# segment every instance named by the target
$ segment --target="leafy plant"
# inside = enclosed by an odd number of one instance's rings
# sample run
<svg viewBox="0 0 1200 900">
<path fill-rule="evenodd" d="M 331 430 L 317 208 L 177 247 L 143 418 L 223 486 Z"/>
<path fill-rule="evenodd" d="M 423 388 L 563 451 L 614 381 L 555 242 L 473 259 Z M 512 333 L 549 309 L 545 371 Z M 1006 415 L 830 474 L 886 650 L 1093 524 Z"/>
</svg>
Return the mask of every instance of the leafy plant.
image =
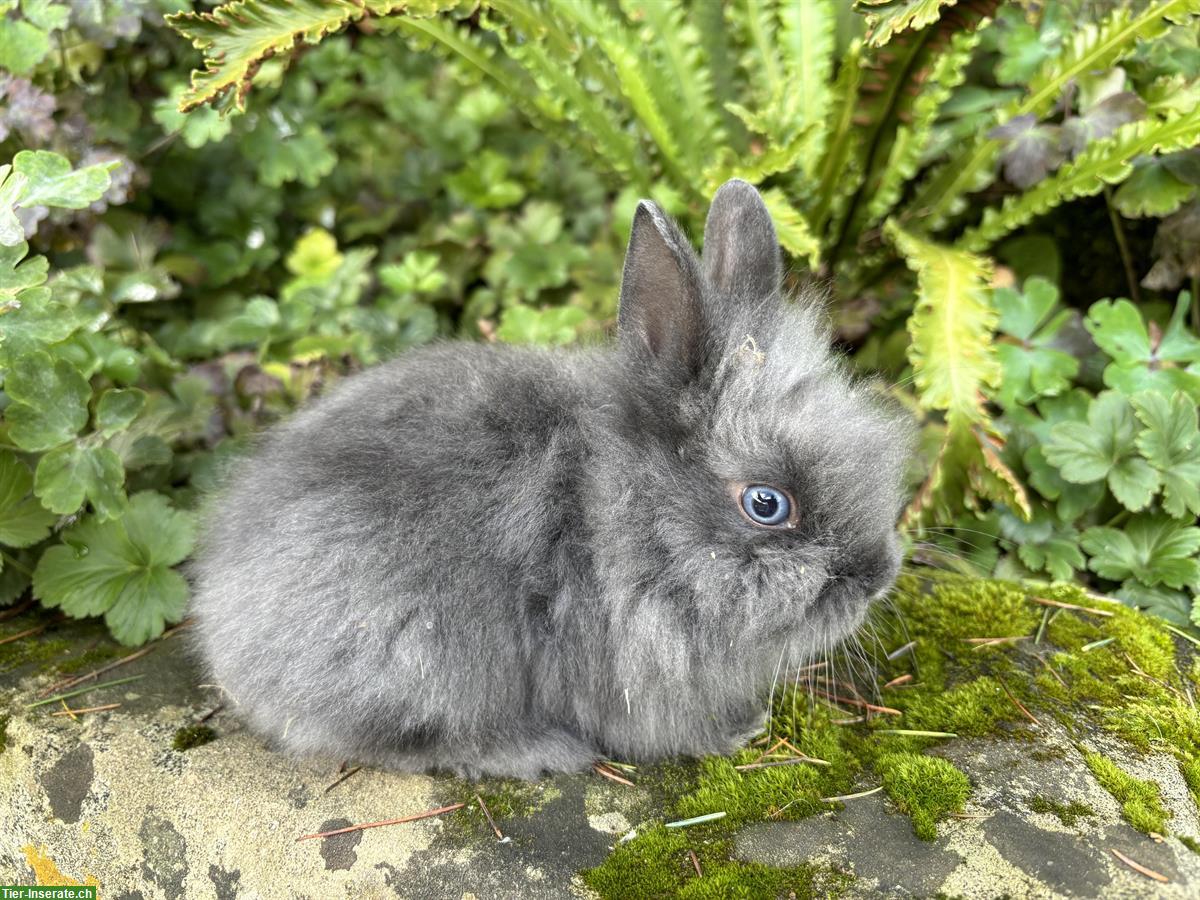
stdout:
<svg viewBox="0 0 1200 900">
<path fill-rule="evenodd" d="M 482 74 L 536 125 L 592 157 L 597 167 L 697 224 L 707 197 L 726 177 L 739 176 L 763 187 L 785 248 L 854 295 L 888 277 L 893 246 L 918 274 L 918 298 L 909 321 L 914 375 L 923 407 L 944 413 L 944 440 L 913 516 L 940 515 L 990 499 L 1029 514 L 1018 480 L 1002 459 L 981 391 L 1000 382 L 987 296 L 987 262 L 972 257 L 1054 207 L 1121 182 L 1156 154 L 1166 157 L 1200 142 L 1200 110 L 1196 104 L 1148 103 L 1124 87 L 1127 72 L 1115 66 L 1200 9 L 1195 0 L 1157 0 L 1134 11 L 1121 7 L 1051 44 L 1025 41 L 1025 57 L 1003 59 L 997 70 L 1008 81 L 1028 80 L 1027 89 L 973 117 L 974 128 L 958 148 L 938 143 L 935 132 L 982 41 L 992 29 L 998 3 L 982 0 L 956 4 L 950 16 L 940 2 L 859 3 L 867 22 L 863 36 L 837 41 L 837 11 L 834 2 L 722 4 L 718 12 L 668 3 L 622 2 L 619 9 L 596 0 L 525 2 L 484 0 L 471 20 L 435 15 L 435 3 L 413 12 L 368 5 L 380 25 L 451 53 Z M 277 0 L 246 0 L 222 18 L 224 44 L 254 41 L 260 56 L 291 48 L 295 23 L 275 27 L 285 6 Z M 249 85 L 247 55 L 210 53 L 183 107 L 214 99 L 221 85 Z M 506 202 L 498 160 L 484 156 L 479 163 L 500 177 L 472 175 L 461 183 L 483 204 Z M 991 185 L 1003 170 L 1021 188 L 963 221 L 971 195 Z M 172 23 L 201 47 L 212 28 L 212 16 L 180 15 Z M 1119 73 L 1101 89 L 1088 82 L 1098 70 Z M 1015 176 L 1016 158 L 1039 160 Z M 1144 84 L 1149 95 L 1164 89 L 1161 79 Z M 1009 15 L 1007 27 L 1030 26 Z"/>
</svg>

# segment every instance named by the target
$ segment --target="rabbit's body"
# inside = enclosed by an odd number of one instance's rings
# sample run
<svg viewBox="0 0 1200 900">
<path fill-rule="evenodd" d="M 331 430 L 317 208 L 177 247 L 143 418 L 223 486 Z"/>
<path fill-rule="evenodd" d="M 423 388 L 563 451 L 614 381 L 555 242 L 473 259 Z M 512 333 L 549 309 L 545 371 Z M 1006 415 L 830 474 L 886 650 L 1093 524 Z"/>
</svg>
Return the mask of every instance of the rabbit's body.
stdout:
<svg viewBox="0 0 1200 900">
<path fill-rule="evenodd" d="M 777 251 L 770 233 L 767 273 L 719 287 L 737 267 L 703 273 L 673 227 L 645 204 L 634 227 L 622 296 L 621 343 L 609 349 L 561 352 L 453 343 L 416 351 L 349 380 L 271 433 L 218 499 L 197 569 L 198 650 L 250 725 L 294 752 L 319 752 L 395 768 L 525 777 L 583 768 L 599 756 L 634 759 L 728 751 L 762 723 L 772 679 L 849 633 L 895 573 L 898 557 L 894 532 L 906 431 L 832 361 L 813 307 L 780 302 Z M 799 510 L 785 528 L 756 525 L 736 498 L 740 484 L 785 484 Z M 694 294 L 693 313 L 720 303 L 721 315 L 687 323 L 670 295 L 681 288 Z M 739 182 L 726 198 L 726 214 L 766 216 Z M 719 195 L 705 233 L 716 249 Z M 744 256 L 744 235 L 734 234 L 731 256 Z"/>
</svg>

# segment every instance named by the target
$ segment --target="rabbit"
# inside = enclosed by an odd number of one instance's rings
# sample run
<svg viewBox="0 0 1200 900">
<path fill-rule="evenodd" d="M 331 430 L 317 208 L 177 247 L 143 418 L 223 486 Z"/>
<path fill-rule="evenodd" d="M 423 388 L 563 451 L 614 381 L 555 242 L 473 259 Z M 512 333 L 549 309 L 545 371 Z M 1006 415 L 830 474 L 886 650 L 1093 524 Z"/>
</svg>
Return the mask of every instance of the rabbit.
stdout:
<svg viewBox="0 0 1200 900">
<path fill-rule="evenodd" d="M 325 754 L 383 768 L 527 779 L 585 769 L 600 758 L 639 761 L 730 752 L 762 728 L 781 669 L 823 654 L 860 625 L 871 601 L 890 589 L 902 557 L 896 528 L 914 431 L 898 407 L 832 355 L 820 292 L 783 297 L 781 256 L 770 215 L 755 187 L 734 179 L 716 191 L 707 217 L 701 257 L 659 206 L 643 199 L 635 210 L 620 290 L 615 342 L 571 351 L 452 341 L 420 348 L 345 380 L 265 435 L 212 501 L 194 567 L 193 650 L 250 728 L 290 755 Z"/>
</svg>

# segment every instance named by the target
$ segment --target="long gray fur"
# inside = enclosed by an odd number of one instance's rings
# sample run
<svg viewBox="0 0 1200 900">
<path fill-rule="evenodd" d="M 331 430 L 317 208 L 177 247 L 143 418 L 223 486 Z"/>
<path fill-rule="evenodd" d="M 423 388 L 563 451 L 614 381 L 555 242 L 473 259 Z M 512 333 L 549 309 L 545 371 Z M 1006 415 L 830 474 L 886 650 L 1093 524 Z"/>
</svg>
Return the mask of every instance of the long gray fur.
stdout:
<svg viewBox="0 0 1200 900">
<path fill-rule="evenodd" d="M 599 757 L 633 760 L 727 752 L 763 724 L 768 694 L 782 667 L 810 658 L 858 628 L 872 599 L 890 587 L 900 562 L 894 524 L 902 503 L 902 472 L 911 444 L 911 425 L 870 383 L 854 381 L 831 351 L 819 295 L 784 300 L 776 232 L 755 188 L 735 179 L 718 190 L 709 213 L 702 259 L 653 202 L 637 206 L 624 272 L 617 342 L 607 348 L 567 351 L 452 343 L 416 350 L 345 381 L 268 434 L 210 505 L 203 547 L 194 565 L 194 649 L 248 725 L 287 753 L 323 753 L 390 768 L 534 778 L 545 772 L 580 770 Z M 785 487 L 801 510 L 795 530 L 760 528 L 742 515 L 733 485 L 750 482 Z"/>
</svg>

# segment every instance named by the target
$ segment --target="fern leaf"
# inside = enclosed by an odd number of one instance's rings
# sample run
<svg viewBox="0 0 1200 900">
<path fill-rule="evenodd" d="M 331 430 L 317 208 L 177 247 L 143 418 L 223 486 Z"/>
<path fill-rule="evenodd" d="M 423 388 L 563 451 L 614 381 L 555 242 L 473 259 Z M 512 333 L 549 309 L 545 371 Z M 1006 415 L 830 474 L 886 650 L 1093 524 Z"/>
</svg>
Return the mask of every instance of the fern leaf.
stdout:
<svg viewBox="0 0 1200 900">
<path fill-rule="evenodd" d="M 707 170 L 702 177 L 706 193 L 711 194 L 722 184 L 731 178 L 739 178 L 757 186 L 772 175 L 795 170 L 811 146 L 811 130 L 799 132 L 789 143 L 769 147 L 763 152 L 755 156 L 744 157 L 730 150 L 723 151 L 719 162 Z"/>
<path fill-rule="evenodd" d="M 547 130 L 553 130 L 557 121 L 567 120 L 575 124 L 563 137 L 604 162 L 611 170 L 632 181 L 639 190 L 646 192 L 649 187 L 644 159 L 635 140 L 617 116 L 595 95 L 587 91 L 560 55 L 563 50 L 529 35 L 522 40 L 513 40 L 503 27 L 484 17 L 480 24 L 496 32 L 504 50 L 533 82 L 529 87 L 516 81 L 462 30 L 443 20 L 402 19 L 397 22 L 405 30 L 432 38 L 497 82 L 530 119 Z"/>
<path fill-rule="evenodd" d="M 751 85 L 762 85 L 757 99 L 759 107 L 765 107 L 782 94 L 784 87 L 782 79 L 782 65 L 778 55 L 778 45 L 775 34 L 776 24 L 774 13 L 774 3 L 769 0 L 743 0 L 742 5 L 731 8 L 735 18 L 745 32 L 747 49 L 742 59 L 742 66 L 749 76 Z"/>
<path fill-rule="evenodd" d="M 880 47 L 886 44 L 899 32 L 911 29 L 918 30 L 938 20 L 943 6 L 952 5 L 958 0 L 858 0 L 855 6 L 856 10 L 864 13 L 868 30 L 866 40 L 869 46 Z"/>
<path fill-rule="evenodd" d="M 676 134 L 688 135 L 682 149 L 691 167 L 702 165 L 711 149 L 723 143 L 719 117 L 713 102 L 712 80 L 696 30 L 686 23 L 679 0 L 622 0 L 622 7 L 631 20 L 644 22 L 642 35 L 645 44 L 655 56 L 664 84 L 673 85 L 678 102 L 669 104 L 664 109 Z"/>
<path fill-rule="evenodd" d="M 726 105 L 732 102 L 738 90 L 730 31 L 725 16 L 726 7 L 725 3 L 698 3 L 691 8 L 691 19 L 698 31 L 700 44 L 705 55 L 712 85 L 713 99 L 719 110 L 731 146 L 738 150 L 744 149 L 748 142 L 744 130 L 739 127 L 734 116 L 727 111 Z"/>
<path fill-rule="evenodd" d="M 893 219 L 885 223 L 885 233 L 918 277 L 918 297 L 908 325 L 911 340 L 908 352 L 921 405 L 978 422 L 986 420 L 982 404 L 983 390 L 999 384 L 1001 369 L 991 341 L 998 319 L 987 293 L 992 270 L 991 261 L 966 251 L 934 243 L 901 228 Z"/>
<path fill-rule="evenodd" d="M 969 251 L 982 251 L 998 239 L 1058 205 L 1078 197 L 1097 194 L 1107 185 L 1117 184 L 1131 175 L 1133 158 L 1146 154 L 1168 153 L 1200 145 L 1200 107 L 1185 115 L 1167 121 L 1143 120 L 1124 125 L 1109 138 L 1092 142 L 1075 160 L 1063 166 L 1053 175 L 1022 194 L 1008 196 L 1000 206 L 986 209 L 978 226 L 967 229 L 955 245 Z"/>
<path fill-rule="evenodd" d="M 1118 8 L 1101 23 L 1084 25 L 1070 37 L 1063 52 L 1047 61 L 1031 80 L 1028 94 L 1004 109 L 995 120 L 999 124 L 1027 114 L 1044 115 L 1053 105 L 1071 80 L 1084 73 L 1109 67 L 1134 51 L 1139 40 L 1151 39 L 1161 34 L 1169 21 L 1200 10 L 1200 0 L 1157 0 L 1135 15 L 1125 8 Z M 994 177 L 995 161 L 1001 146 L 998 140 L 986 137 L 986 131 L 963 151 L 936 169 L 921 187 L 904 217 L 919 219 L 926 230 L 935 231 L 944 227 L 950 218 L 965 208 L 965 195 L 987 186 Z"/>
<path fill-rule="evenodd" d="M 818 234 L 824 233 L 829 219 L 838 212 L 838 197 L 843 200 L 861 184 L 861 169 L 852 172 L 855 101 L 862 79 L 861 56 L 862 41 L 854 40 L 849 46 L 840 66 L 833 92 L 833 101 L 830 105 L 827 148 L 816 173 L 818 184 L 808 217 Z M 802 181 L 795 186 L 798 191 L 807 191 L 810 187 Z"/>
<path fill-rule="evenodd" d="M 883 51 L 873 54 L 864 61 L 863 83 L 860 89 L 855 121 L 864 123 L 855 133 L 857 166 L 864 174 L 862 185 L 847 198 L 845 214 L 835 214 L 831 255 L 838 259 L 860 253 L 859 239 L 864 229 L 882 216 L 872 220 L 869 208 L 871 201 L 879 194 L 885 178 L 894 180 L 885 190 L 883 198 L 890 205 L 904 183 L 894 184 L 895 174 L 888 165 L 893 149 L 900 153 L 919 154 L 921 140 L 915 140 L 910 127 L 915 121 L 917 100 L 934 101 L 928 115 L 935 116 L 944 94 L 930 98 L 925 93 L 938 87 L 928 85 L 929 77 L 944 50 L 959 33 L 976 34 L 1000 0 L 972 0 L 926 29 L 903 33 Z"/>
<path fill-rule="evenodd" d="M 799 2 L 785 3 L 780 7 L 780 45 L 785 54 L 784 65 L 789 107 L 796 132 L 810 130 L 807 152 L 814 165 L 824 151 L 826 114 L 831 96 L 829 84 L 832 72 L 837 14 L 833 0 L 799 0 Z"/>
<path fill-rule="evenodd" d="M 300 46 L 313 44 L 368 15 L 384 16 L 403 11 L 410 16 L 431 16 L 455 6 L 458 0 L 419 0 L 391 2 L 375 0 L 237 0 L 217 6 L 212 12 L 180 13 L 166 17 L 169 24 L 196 48 L 204 52 L 205 69 L 193 71 L 190 88 L 181 96 L 179 108 L 182 113 L 213 102 L 232 90 L 235 108 L 242 110 L 254 75 L 264 60 L 273 56 L 286 54 Z"/>
<path fill-rule="evenodd" d="M 564 20 L 578 25 L 596 44 L 613 66 L 624 96 L 644 128 L 656 145 L 663 163 L 670 170 L 678 187 L 694 190 L 696 183 L 685 175 L 686 166 L 677 138 L 672 132 L 663 113 L 663 105 L 671 100 L 660 81 L 632 48 L 639 44 L 626 26 L 593 0 L 551 0 L 551 6 Z"/>
<path fill-rule="evenodd" d="M 879 181 L 867 205 L 864 227 L 869 227 L 882 219 L 898 202 L 904 187 L 917 173 L 922 155 L 928 145 L 938 113 L 953 91 L 965 79 L 965 70 L 973 52 L 990 20 L 985 18 L 971 31 L 957 32 L 950 40 L 949 46 L 938 55 L 920 92 L 913 101 L 910 114 L 911 122 L 898 127 Z"/>
<path fill-rule="evenodd" d="M 904 517 L 906 526 L 919 528 L 926 522 L 940 523 L 956 519 L 964 510 L 983 512 L 983 499 L 1002 503 L 1027 521 L 1032 514 L 1026 489 L 1000 456 L 999 449 L 1004 441 L 994 430 L 952 413 L 947 415 L 943 440 L 927 480 L 916 493 Z"/>
<path fill-rule="evenodd" d="M 807 259 L 810 269 L 816 269 L 820 260 L 820 243 L 805 217 L 789 203 L 782 190 L 778 188 L 772 188 L 762 192 L 762 198 L 775 224 L 780 244 L 794 257 Z"/>
</svg>

